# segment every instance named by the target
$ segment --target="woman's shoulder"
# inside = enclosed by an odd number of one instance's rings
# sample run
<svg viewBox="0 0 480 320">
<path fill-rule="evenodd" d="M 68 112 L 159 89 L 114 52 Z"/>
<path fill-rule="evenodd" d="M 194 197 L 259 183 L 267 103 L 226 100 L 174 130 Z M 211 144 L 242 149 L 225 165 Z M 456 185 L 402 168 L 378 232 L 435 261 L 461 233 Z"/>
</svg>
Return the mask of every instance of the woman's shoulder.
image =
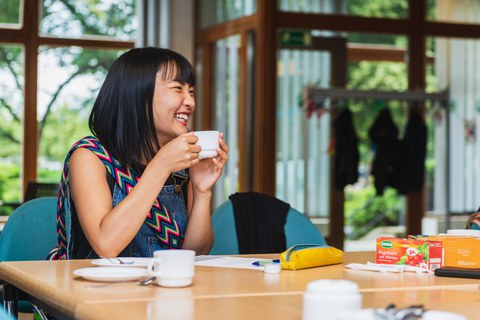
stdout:
<svg viewBox="0 0 480 320">
<path fill-rule="evenodd" d="M 105 169 L 103 164 L 101 160 L 90 150 L 85 148 L 78 148 L 73 150 L 69 161 L 70 163 L 70 169 L 73 170 L 72 168 L 91 168 L 96 167 Z"/>
<path fill-rule="evenodd" d="M 71 149 L 74 150 L 80 148 L 89 148 L 101 146 L 103 147 L 103 145 L 99 139 L 97 137 L 93 136 L 84 136 L 84 137 L 78 140 L 72 145 Z"/>
<path fill-rule="evenodd" d="M 109 158 L 109 153 L 100 141 L 99 139 L 93 136 L 85 136 L 73 144 L 67 156 L 67 162 L 71 162 L 73 160 L 74 163 L 81 163 L 83 162 L 88 163 L 97 162 L 102 159 Z"/>
<path fill-rule="evenodd" d="M 107 149 L 104 145 L 97 137 L 93 136 L 85 136 L 73 144 L 69 152 L 69 154 L 73 154 L 76 150 L 81 149 L 85 149 L 90 151 L 95 154 L 98 158 L 105 157 L 110 158 L 110 154 Z"/>
</svg>

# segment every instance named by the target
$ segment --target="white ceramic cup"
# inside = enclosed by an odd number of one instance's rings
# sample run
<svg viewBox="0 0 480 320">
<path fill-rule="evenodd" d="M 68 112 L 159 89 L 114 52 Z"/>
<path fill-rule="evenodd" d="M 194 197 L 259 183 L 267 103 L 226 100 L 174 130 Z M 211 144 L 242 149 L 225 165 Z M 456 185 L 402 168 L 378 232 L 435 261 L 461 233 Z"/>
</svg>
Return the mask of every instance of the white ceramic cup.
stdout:
<svg viewBox="0 0 480 320">
<path fill-rule="evenodd" d="M 149 275 L 156 277 L 156 283 L 161 286 L 168 287 L 183 287 L 190 286 L 192 283 L 195 271 L 195 251 L 182 249 L 178 249 L 176 250 L 161 250 L 155 251 L 153 257 L 149 262 L 147 269 Z"/>
<path fill-rule="evenodd" d="M 199 155 L 200 160 L 201 159 L 214 157 L 218 155 L 217 151 L 216 151 L 219 146 L 218 139 L 219 141 L 219 131 L 210 130 L 212 131 L 195 131 L 194 133 L 198 138 L 197 146 L 198 144 L 202 149 Z"/>
<path fill-rule="evenodd" d="M 305 320 L 319 319 L 326 320 L 335 320 L 339 313 L 352 310 L 360 310 L 362 306 L 362 296 L 360 295 L 358 286 L 356 283 L 346 280 L 335 280 L 325 279 L 313 281 L 307 284 L 306 290 L 303 296 L 303 304 L 302 319 Z"/>
</svg>

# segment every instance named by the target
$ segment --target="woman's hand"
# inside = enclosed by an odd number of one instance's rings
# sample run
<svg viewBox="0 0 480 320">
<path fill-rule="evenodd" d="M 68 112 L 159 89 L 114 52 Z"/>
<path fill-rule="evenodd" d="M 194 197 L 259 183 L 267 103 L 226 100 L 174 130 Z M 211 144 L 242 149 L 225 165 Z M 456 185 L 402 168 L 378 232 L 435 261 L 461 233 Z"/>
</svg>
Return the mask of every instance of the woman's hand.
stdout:
<svg viewBox="0 0 480 320">
<path fill-rule="evenodd" d="M 170 172 L 176 172 L 196 165 L 199 161 L 199 152 L 201 151 L 201 147 L 195 144 L 199 140 L 192 131 L 181 135 L 161 147 L 154 159 L 162 168 L 166 168 Z"/>
<path fill-rule="evenodd" d="M 206 192 L 210 191 L 215 183 L 221 175 L 224 167 L 228 159 L 228 148 L 227 144 L 223 141 L 223 133 L 220 133 L 219 140 L 219 147 L 217 150 L 218 155 L 213 158 L 208 158 L 200 160 L 199 162 L 190 167 L 190 175 L 194 191 L 202 192 Z"/>
</svg>

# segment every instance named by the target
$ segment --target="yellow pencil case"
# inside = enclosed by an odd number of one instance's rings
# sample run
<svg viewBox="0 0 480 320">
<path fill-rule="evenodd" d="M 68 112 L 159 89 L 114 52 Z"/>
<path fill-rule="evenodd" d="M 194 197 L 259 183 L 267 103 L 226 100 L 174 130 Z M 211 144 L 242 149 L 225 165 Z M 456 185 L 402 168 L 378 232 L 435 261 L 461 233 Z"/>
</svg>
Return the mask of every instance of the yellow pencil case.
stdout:
<svg viewBox="0 0 480 320">
<path fill-rule="evenodd" d="M 295 245 L 289 248 L 285 251 L 281 253 L 280 258 L 282 269 L 295 270 L 342 263 L 343 259 L 343 251 L 327 245 L 305 244 L 298 244 L 300 245 Z"/>
</svg>

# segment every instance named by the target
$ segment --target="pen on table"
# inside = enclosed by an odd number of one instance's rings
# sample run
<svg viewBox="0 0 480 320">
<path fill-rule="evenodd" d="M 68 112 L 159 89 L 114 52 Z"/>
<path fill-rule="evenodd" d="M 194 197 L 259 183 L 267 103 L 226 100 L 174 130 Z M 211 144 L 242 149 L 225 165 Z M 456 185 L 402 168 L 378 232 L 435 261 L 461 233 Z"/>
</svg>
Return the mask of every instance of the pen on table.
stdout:
<svg viewBox="0 0 480 320">
<path fill-rule="evenodd" d="M 278 259 L 274 259 L 272 260 L 262 260 L 256 261 L 251 264 L 254 266 L 264 266 L 270 264 L 275 264 L 280 263 L 280 260 Z"/>
</svg>

